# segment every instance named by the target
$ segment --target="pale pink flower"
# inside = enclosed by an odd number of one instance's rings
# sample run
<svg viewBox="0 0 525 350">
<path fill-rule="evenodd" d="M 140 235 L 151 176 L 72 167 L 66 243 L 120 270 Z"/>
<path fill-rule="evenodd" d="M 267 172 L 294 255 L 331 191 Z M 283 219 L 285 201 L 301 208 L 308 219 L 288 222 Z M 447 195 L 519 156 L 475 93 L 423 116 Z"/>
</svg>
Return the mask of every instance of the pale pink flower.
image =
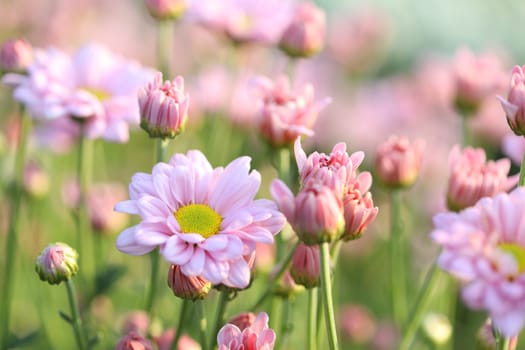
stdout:
<svg viewBox="0 0 525 350">
<path fill-rule="evenodd" d="M 509 159 L 503 158 L 496 161 L 487 161 L 485 151 L 481 148 L 466 147 L 463 152 L 457 144 L 450 153 L 449 158 L 449 176 L 447 192 L 447 205 L 450 210 L 457 211 L 473 205 L 483 197 L 491 197 L 500 192 L 507 191 L 517 184 L 518 176 L 508 176 L 511 164 Z"/>
<path fill-rule="evenodd" d="M 464 301 L 471 308 L 477 310 L 486 310 L 496 326 L 506 337 L 516 336 L 525 325 L 525 227 L 522 223 L 525 206 L 525 189 L 520 187 L 510 193 L 499 193 L 494 198 L 484 197 L 473 206 L 458 213 L 449 212 L 436 215 L 434 219 L 434 228 L 430 237 L 443 248 L 438 260 L 439 266 L 463 282 L 462 295 Z"/>
<path fill-rule="evenodd" d="M 162 81 L 162 72 L 157 72 L 153 81 L 149 82 L 143 87 L 139 88 L 138 98 L 141 120 L 141 127 L 152 137 L 169 138 L 173 138 L 181 132 L 184 128 L 188 117 L 189 99 L 189 94 L 184 91 L 184 77 L 178 76 L 172 81 Z"/>
<path fill-rule="evenodd" d="M 467 115 L 469 115 L 476 112 L 485 99 L 494 97 L 501 89 L 504 75 L 501 60 L 496 56 L 491 54 L 475 55 L 469 50 L 465 48 L 460 48 L 456 53 L 453 64 L 453 72 L 456 90 L 455 104 L 459 111 Z"/>
<path fill-rule="evenodd" d="M 56 49 L 37 50 L 33 64 L 29 66 L 27 76 L 8 75 L 3 79 L 8 83 L 15 84 L 14 98 L 25 104 L 35 118 L 46 120 L 60 118 L 67 118 L 69 123 L 77 123 L 83 121 L 85 135 L 90 138 L 103 138 L 110 141 L 125 142 L 129 139 L 129 126 L 138 125 L 140 119 L 136 98 L 138 89 L 151 79 L 153 71 L 143 68 L 135 62 L 127 60 L 96 44 L 82 46 L 72 57 Z"/>
<path fill-rule="evenodd" d="M 12 39 L 4 42 L 0 48 L 0 72 L 25 72 L 28 67 L 33 61 L 33 48 L 26 40 L 22 39 Z"/>
<path fill-rule="evenodd" d="M 274 81 L 265 77 L 258 77 L 253 81 L 254 87 L 259 91 L 259 109 L 257 118 L 259 130 L 263 137 L 269 141 L 273 146 L 284 146 L 292 143 L 297 137 L 302 135 L 311 136 L 314 134 L 313 128 L 318 118 L 319 112 L 323 109 L 332 101 L 327 97 L 314 102 L 314 87 L 310 84 L 305 84 L 300 92 L 295 92 L 291 90 L 289 79 L 285 76 L 280 76 Z"/>
<path fill-rule="evenodd" d="M 326 17 L 324 11 L 311 2 L 301 2 L 295 6 L 293 17 L 290 23 L 283 33 L 278 46 L 287 54 L 292 57 L 309 57 L 319 52 L 323 47 L 326 28 Z"/>
<path fill-rule="evenodd" d="M 422 160 L 424 145 L 423 140 L 419 139 L 413 142 L 404 137 L 390 136 L 388 140 L 379 145 L 375 162 L 375 170 L 380 180 L 385 186 L 395 188 L 411 186 L 415 181 L 419 173 Z"/>
<path fill-rule="evenodd" d="M 134 332 L 131 332 L 126 335 L 120 338 L 118 342 L 115 347 L 115 350 L 154 350 L 153 346 L 150 341 L 146 339 L 142 336 Z"/>
<path fill-rule="evenodd" d="M 515 164 L 520 165 L 523 159 L 523 156 L 525 152 L 525 138 L 521 136 L 518 136 L 514 134 L 509 134 L 504 136 L 501 144 L 501 148 L 504 155 L 511 159 Z"/>
<path fill-rule="evenodd" d="M 268 323 L 269 319 L 267 314 L 261 311 L 257 316 L 252 325 L 241 331 L 238 327 L 232 324 L 227 324 L 221 328 L 217 336 L 218 350 L 241 350 L 245 349 L 256 350 L 272 350 L 274 346 L 276 335 L 272 329 L 268 327 Z"/>
<path fill-rule="evenodd" d="M 200 151 L 194 150 L 187 153 L 174 155 L 168 164 L 160 163 L 154 166 L 152 174 L 138 173 L 133 176 L 129 188 L 130 200 L 118 203 L 115 207 L 116 211 L 137 215 L 143 219 L 140 223 L 123 231 L 118 238 L 116 244 L 118 249 L 127 254 L 140 255 L 147 253 L 158 247 L 166 260 L 175 265 L 180 265 L 182 273 L 188 276 L 201 276 L 215 284 L 224 284 L 230 287 L 243 288 L 249 284 L 251 275 L 250 267 L 244 256 L 253 254 L 256 243 L 272 243 L 274 235 L 280 231 L 285 222 L 284 216 L 278 212 L 273 202 L 263 199 L 253 200 L 261 184 L 260 174 L 255 170 L 250 173 L 250 157 L 237 158 L 224 168 L 213 168 L 205 157 Z"/>
<path fill-rule="evenodd" d="M 183 14 L 186 9 L 188 5 L 186 0 L 145 0 L 146 7 L 151 15 L 155 18 L 161 20 L 174 20 L 178 18 Z"/>
<path fill-rule="evenodd" d="M 301 243 L 296 248 L 293 255 L 290 267 L 290 274 L 296 283 L 302 285 L 307 288 L 313 288 L 319 286 L 320 276 L 320 257 L 318 245 L 310 246 Z"/>
<path fill-rule="evenodd" d="M 510 84 L 507 100 L 506 100 L 500 96 L 497 96 L 505 112 L 508 124 L 514 133 L 519 136 L 525 135 L 525 75 L 524 71 L 525 67 L 515 66 L 512 70 L 512 74 Z"/>
</svg>

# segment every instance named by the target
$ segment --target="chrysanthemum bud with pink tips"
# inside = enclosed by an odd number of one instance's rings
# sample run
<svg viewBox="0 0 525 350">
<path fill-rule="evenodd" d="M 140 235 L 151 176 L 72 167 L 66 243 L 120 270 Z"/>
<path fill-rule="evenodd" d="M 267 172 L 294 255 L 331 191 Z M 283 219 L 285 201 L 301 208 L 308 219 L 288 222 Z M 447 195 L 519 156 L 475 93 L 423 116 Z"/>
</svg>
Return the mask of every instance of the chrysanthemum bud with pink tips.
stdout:
<svg viewBox="0 0 525 350">
<path fill-rule="evenodd" d="M 404 137 L 391 136 L 387 141 L 381 144 L 378 148 L 375 164 L 376 175 L 385 186 L 391 188 L 401 188 L 411 186 L 415 181 L 418 175 L 421 166 L 424 144 L 423 140 L 417 140 L 413 142 Z"/>
<path fill-rule="evenodd" d="M 326 28 L 326 17 L 324 11 L 313 4 L 309 2 L 301 2 L 296 6 L 291 22 L 282 34 L 279 44 L 279 48 L 291 57 L 309 57 L 319 52 L 323 47 Z"/>
<path fill-rule="evenodd" d="M 139 90 L 138 97 L 141 119 L 141 126 L 151 137 L 168 138 L 173 138 L 182 132 L 185 126 L 188 117 L 189 99 L 189 94 L 184 91 L 184 79 L 180 76 L 176 77 L 173 81 L 162 81 L 162 73 L 157 72 L 153 81 L 148 84 Z"/>
<path fill-rule="evenodd" d="M 296 283 L 302 285 L 306 288 L 313 288 L 319 286 L 320 276 L 320 261 L 319 246 L 308 246 L 301 243 L 297 247 L 292 258 L 290 269 L 290 274 Z"/>
<path fill-rule="evenodd" d="M 3 43 L 0 49 L 0 72 L 24 73 L 33 61 L 34 57 L 32 46 L 24 39 L 12 39 Z"/>
<path fill-rule="evenodd" d="M 511 164 L 510 160 L 505 158 L 494 161 L 487 161 L 485 151 L 481 148 L 466 147 L 463 151 L 456 145 L 452 150 L 449 156 L 449 176 L 447 192 L 447 206 L 449 210 L 458 211 L 473 205 L 483 197 L 492 197 L 500 192 L 506 192 L 516 185 L 518 180 L 517 176 L 508 176 Z"/>
<path fill-rule="evenodd" d="M 187 0 L 145 0 L 146 7 L 153 18 L 160 20 L 175 20 L 181 17 L 187 8 Z"/>
<path fill-rule="evenodd" d="M 200 276 L 186 276 L 181 271 L 180 266 L 176 265 L 171 265 L 168 274 L 168 285 L 176 296 L 183 299 L 193 300 L 202 299 L 208 294 L 211 289 L 211 283 L 207 280 Z"/>
<path fill-rule="evenodd" d="M 35 268 L 42 281 L 46 281 L 50 284 L 59 284 L 64 281 L 68 280 L 78 272 L 78 263 L 77 265 L 78 254 L 75 250 L 65 243 L 57 242 L 58 243 L 51 244 L 46 247 L 37 258 Z"/>
<path fill-rule="evenodd" d="M 515 66 L 512 71 L 509 90 L 507 99 L 502 98 L 501 96 L 497 96 L 505 112 L 507 121 L 509 126 L 516 135 L 521 136 L 525 136 L 525 72 L 524 74 L 525 67 Z"/>
</svg>

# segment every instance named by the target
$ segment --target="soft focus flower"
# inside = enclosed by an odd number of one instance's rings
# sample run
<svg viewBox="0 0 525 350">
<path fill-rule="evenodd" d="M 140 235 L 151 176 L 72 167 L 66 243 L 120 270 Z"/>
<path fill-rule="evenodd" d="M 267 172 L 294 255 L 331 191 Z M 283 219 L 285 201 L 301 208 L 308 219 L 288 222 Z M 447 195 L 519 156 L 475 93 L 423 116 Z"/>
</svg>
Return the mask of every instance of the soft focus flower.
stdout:
<svg viewBox="0 0 525 350">
<path fill-rule="evenodd" d="M 341 198 L 330 188 L 321 184 L 313 184 L 302 190 L 295 196 L 282 180 L 274 180 L 271 185 L 271 192 L 274 199 L 301 241 L 308 245 L 314 245 L 335 240 L 344 227 L 343 206 Z"/>
<path fill-rule="evenodd" d="M 140 335 L 134 332 L 130 332 L 119 340 L 115 347 L 115 350 L 154 350 L 153 345 L 146 339 Z"/>
<path fill-rule="evenodd" d="M 173 138 L 182 131 L 186 123 L 188 117 L 189 99 L 189 94 L 184 92 L 184 79 L 180 76 L 176 77 L 172 82 L 168 81 L 162 82 L 162 73 L 157 72 L 153 81 L 148 83 L 147 85 L 139 90 L 138 97 L 141 119 L 141 127 L 152 137 L 169 138 Z"/>
<path fill-rule="evenodd" d="M 308 57 L 317 53 L 323 48 L 326 25 L 326 17 L 324 11 L 313 4 L 309 2 L 302 2 L 295 6 L 293 18 L 290 23 L 283 33 L 279 43 L 279 48 L 283 50 L 286 54 L 292 57 Z"/>
<path fill-rule="evenodd" d="M 508 134 L 503 137 L 501 144 L 501 148 L 504 155 L 511 159 L 514 164 L 520 165 L 523 159 L 525 151 L 525 138 L 521 136 L 518 136 L 514 134 Z"/>
<path fill-rule="evenodd" d="M 296 283 L 302 285 L 306 288 L 313 288 L 319 285 L 320 271 L 320 267 L 319 246 L 308 246 L 301 243 L 297 247 L 292 258 L 290 269 L 290 274 Z"/>
<path fill-rule="evenodd" d="M 380 321 L 377 325 L 375 333 L 371 341 L 372 349 L 377 350 L 390 350 L 394 349 L 399 345 L 400 333 L 394 324 L 389 321 Z"/>
<path fill-rule="evenodd" d="M 73 248 L 64 243 L 58 242 L 57 243 L 51 244 L 46 247 L 36 259 L 36 271 L 39 275 L 42 281 L 46 281 L 50 284 L 58 284 L 69 279 L 78 272 L 78 266 L 77 262 L 78 254 Z"/>
<path fill-rule="evenodd" d="M 418 176 L 422 160 L 424 142 L 420 139 L 412 143 L 406 137 L 391 136 L 387 141 L 379 145 L 375 162 L 375 167 L 376 173 L 379 179 L 385 186 L 393 188 L 407 187 L 412 185 Z"/>
<path fill-rule="evenodd" d="M 203 299 L 208 294 L 211 289 L 211 283 L 205 279 L 199 276 L 187 276 L 182 273 L 180 266 L 175 265 L 171 265 L 168 274 L 168 284 L 175 296 L 185 299 L 192 300 Z"/>
<path fill-rule="evenodd" d="M 512 73 L 508 95 L 507 99 L 497 96 L 505 112 L 508 124 L 514 133 L 519 136 L 525 136 L 525 76 L 524 71 L 525 67 L 516 66 L 512 69 Z"/>
<path fill-rule="evenodd" d="M 238 327 L 241 332 L 245 329 L 251 326 L 254 322 L 256 318 L 255 314 L 251 312 L 246 312 L 238 315 L 234 317 L 227 322 L 228 324 L 232 324 Z"/>
<path fill-rule="evenodd" d="M 256 350 L 273 350 L 276 336 L 274 331 L 268 327 L 268 323 L 269 319 L 267 314 L 261 311 L 257 316 L 252 325 L 241 331 L 238 327 L 232 324 L 227 324 L 221 328 L 217 336 L 218 350 L 241 350 L 245 349 Z"/>
<path fill-rule="evenodd" d="M 497 350 L 497 345 L 493 330 L 492 323 L 491 319 L 489 317 L 484 323 L 477 332 L 476 337 L 476 350 Z M 517 346 L 518 341 L 518 337 L 515 336 L 510 339 L 509 345 L 507 349 L 510 350 L 515 350 Z"/>
<path fill-rule="evenodd" d="M 426 337 L 430 340 L 437 346 L 447 343 L 451 337 L 453 329 L 451 324 L 446 315 L 442 314 L 434 313 L 428 313 L 424 318 L 422 324 L 422 328 Z"/>
<path fill-rule="evenodd" d="M 144 336 L 147 334 L 148 329 L 150 322 L 148 314 L 145 311 L 139 310 L 135 311 L 131 311 L 125 316 L 122 328 L 122 333 L 127 333 L 134 332 Z"/>
<path fill-rule="evenodd" d="M 487 54 L 476 56 L 466 48 L 461 48 L 456 53 L 453 64 L 453 71 L 456 89 L 455 106 L 463 115 L 468 116 L 474 114 L 486 98 L 492 98 L 501 88 L 504 75 L 501 65 L 500 59 L 494 55 Z"/>
<path fill-rule="evenodd" d="M 186 0 L 145 0 L 146 7 L 151 15 L 155 18 L 161 20 L 174 20 L 179 18 L 183 14 L 186 9 L 188 5 Z"/>
<path fill-rule="evenodd" d="M 376 323 L 373 316 L 365 306 L 359 305 L 343 305 L 339 312 L 339 327 L 343 337 L 357 344 L 365 344 L 369 342 L 375 334 L 376 328 Z"/>
<path fill-rule="evenodd" d="M 143 68 L 135 62 L 120 57 L 103 47 L 95 44 L 89 44 L 79 49 L 73 57 L 56 49 L 36 50 L 35 61 L 28 67 L 28 76 L 9 74 L 5 76 L 4 81 L 16 86 L 13 94 L 14 98 L 26 105 L 33 117 L 45 120 L 65 118 L 67 123 L 74 123 L 78 134 L 81 130 L 90 138 L 103 138 L 108 141 L 125 142 L 129 139 L 129 125 L 139 125 L 140 118 L 136 98 L 138 89 L 151 79 L 153 72 Z"/>
<path fill-rule="evenodd" d="M 224 0 L 219 3 L 214 0 L 202 0 L 200 1 L 192 1 L 190 5 L 189 14 L 195 21 L 230 38 L 234 42 L 239 44 L 246 43 L 258 43 L 270 45 L 277 43 L 282 33 L 290 21 L 292 8 L 290 0 Z"/>
<path fill-rule="evenodd" d="M 466 147 L 463 151 L 456 145 L 449 154 L 449 176 L 447 194 L 447 205 L 450 210 L 457 211 L 473 205 L 480 199 L 487 196 L 491 197 L 502 191 L 507 191 L 516 185 L 518 178 L 515 176 L 507 177 L 511 163 L 509 159 L 502 159 L 495 161 L 487 161 L 485 151 L 481 148 L 476 148 Z"/>
<path fill-rule="evenodd" d="M 486 309 L 497 329 L 508 338 L 517 335 L 525 324 L 525 244 L 523 240 L 525 233 L 525 226 L 521 225 L 525 208 L 525 189 L 520 187 L 510 193 L 501 193 L 492 198 L 484 197 L 473 206 L 458 213 L 451 212 L 439 214 L 434 217 L 435 228 L 430 237 L 443 248 L 438 260 L 439 266 L 463 282 L 462 295 L 464 301 L 471 308 L 477 310 Z"/>
<path fill-rule="evenodd" d="M 0 49 L 0 72 L 24 73 L 33 61 L 33 48 L 25 39 L 12 39 L 3 43 Z"/>
<path fill-rule="evenodd" d="M 48 193 L 50 186 L 50 182 L 49 177 L 47 173 L 43 167 L 39 164 L 33 161 L 29 161 L 24 167 L 23 178 L 23 187 L 26 193 L 35 198 L 42 198 Z"/>
<path fill-rule="evenodd" d="M 251 275 L 250 266 L 243 256 L 250 255 L 255 249 L 256 243 L 273 243 L 273 237 L 285 224 L 285 217 L 278 211 L 273 202 L 263 199 L 253 200 L 261 183 L 260 174 L 255 170 L 250 173 L 250 157 L 237 158 L 224 168 L 213 168 L 205 157 L 200 151 L 194 150 L 187 153 L 174 155 L 168 164 L 160 163 L 154 166 L 152 174 L 138 173 L 133 176 L 129 189 L 131 199 L 118 203 L 115 207 L 116 211 L 137 215 L 143 219 L 140 223 L 123 231 L 118 238 L 116 244 L 118 249 L 127 254 L 136 255 L 146 254 L 159 246 L 162 254 L 167 261 L 175 265 L 180 265 L 182 273 L 188 276 L 201 276 L 215 285 L 221 283 L 230 287 L 243 288 L 249 284 Z"/>
<path fill-rule="evenodd" d="M 362 172 L 357 177 L 353 183 L 348 186 L 343 198 L 343 206 L 345 222 L 345 226 L 344 231 L 340 238 L 345 241 L 353 240 L 360 238 L 365 229 L 374 221 L 378 213 L 378 207 L 374 206 L 374 204 L 370 190 L 372 179 L 369 172 Z"/>
<path fill-rule="evenodd" d="M 260 97 L 259 104 L 260 104 L 257 118 L 259 131 L 263 137 L 276 147 L 285 146 L 292 143 L 301 135 L 312 136 L 314 133 L 312 129 L 318 117 L 319 112 L 331 102 L 331 99 L 327 97 L 318 101 L 314 101 L 314 89 L 312 85 L 308 84 L 304 86 L 301 92 L 296 93 L 291 90 L 289 79 L 285 76 L 280 76 L 274 81 L 264 77 L 259 77 L 254 80 L 254 85 L 259 92 Z"/>
<path fill-rule="evenodd" d="M 157 344 L 158 350 L 172 350 L 172 343 L 174 339 L 175 335 L 175 329 L 171 328 L 162 333 L 162 334 L 154 339 L 155 343 Z M 182 334 L 179 339 L 176 349 L 179 350 L 201 350 L 201 347 L 196 341 L 186 334 Z"/>
</svg>

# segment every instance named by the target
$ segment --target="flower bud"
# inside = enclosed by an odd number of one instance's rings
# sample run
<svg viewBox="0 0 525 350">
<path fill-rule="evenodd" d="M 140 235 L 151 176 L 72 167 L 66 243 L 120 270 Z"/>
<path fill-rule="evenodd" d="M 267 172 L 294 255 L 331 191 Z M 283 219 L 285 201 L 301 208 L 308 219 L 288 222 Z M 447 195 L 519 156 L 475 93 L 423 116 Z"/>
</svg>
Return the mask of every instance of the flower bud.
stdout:
<svg viewBox="0 0 525 350">
<path fill-rule="evenodd" d="M 325 14 L 322 10 L 311 3 L 304 2 L 297 5 L 292 21 L 285 30 L 279 42 L 279 48 L 291 57 L 309 57 L 319 52 L 322 48 L 324 44 L 324 39 L 326 27 L 326 21 Z"/>
<path fill-rule="evenodd" d="M 185 299 L 193 300 L 202 299 L 208 294 L 211 288 L 211 282 L 199 276 L 187 276 L 182 273 L 179 265 L 171 265 L 168 274 L 168 284 L 175 296 Z"/>
<path fill-rule="evenodd" d="M 51 244 L 46 247 L 37 258 L 36 263 L 36 271 L 39 275 L 42 281 L 46 281 L 50 284 L 59 284 L 63 281 L 67 280 L 77 273 L 78 269 L 78 266 L 77 262 L 78 254 L 75 250 L 66 244 L 58 242 L 57 243 Z"/>
<path fill-rule="evenodd" d="M 307 246 L 301 243 L 297 247 L 292 258 L 290 269 L 290 273 L 296 284 L 302 285 L 306 288 L 313 288 L 319 286 L 320 268 L 319 246 Z"/>
<path fill-rule="evenodd" d="M 429 340 L 438 347 L 448 342 L 451 337 L 452 333 L 452 327 L 450 322 L 446 316 L 442 314 L 432 313 L 428 313 L 423 320 L 422 327 L 424 333 Z"/>
<path fill-rule="evenodd" d="M 147 334 L 148 328 L 150 323 L 148 314 L 144 311 L 139 310 L 130 312 L 125 316 L 123 325 L 122 327 L 123 333 L 127 333 L 134 332 L 143 335 Z"/>
<path fill-rule="evenodd" d="M 48 175 L 41 165 L 37 163 L 33 162 L 28 162 L 24 168 L 23 179 L 23 187 L 26 193 L 32 197 L 37 199 L 45 197 L 49 191 L 50 183 Z"/>
<path fill-rule="evenodd" d="M 145 3 L 148 10 L 152 17 L 159 20 L 175 20 L 181 17 L 185 11 L 187 7 L 187 0 L 146 0 Z"/>
<path fill-rule="evenodd" d="M 507 100 L 506 100 L 500 96 L 497 96 L 505 112 L 507 121 L 509 126 L 515 134 L 519 136 L 521 135 L 525 136 L 525 75 L 524 71 L 525 67 L 515 66 L 512 71 L 512 73 L 508 96 Z"/>
<path fill-rule="evenodd" d="M 33 61 L 33 50 L 30 44 L 26 41 L 22 39 L 13 39 L 5 42 L 0 49 L 0 72 L 5 72 L 22 73 L 26 71 L 28 67 Z"/>
<path fill-rule="evenodd" d="M 158 72 L 155 76 L 154 80 L 139 90 L 138 99 L 141 118 L 141 128 L 148 132 L 150 137 L 167 138 L 173 138 L 182 132 L 187 121 L 189 104 L 189 94 L 185 93 L 184 88 L 184 79 L 180 76 L 176 77 L 173 81 L 168 81 L 162 82 L 162 73 Z"/>
<path fill-rule="evenodd" d="M 250 312 L 246 312 L 238 315 L 229 320 L 227 323 L 232 324 L 238 327 L 241 332 L 245 329 L 249 327 L 254 323 L 256 316 L 254 313 Z"/>
<path fill-rule="evenodd" d="M 376 173 L 379 179 L 386 187 L 393 188 L 401 188 L 411 186 L 415 181 L 419 173 L 422 159 L 423 145 L 423 140 L 418 140 L 412 143 L 407 139 L 403 137 L 391 136 L 388 140 L 379 146 L 377 156 L 375 162 L 375 167 Z"/>
<path fill-rule="evenodd" d="M 370 311 L 364 306 L 355 304 L 357 305 L 346 305 L 342 306 L 339 312 L 339 327 L 344 338 L 358 344 L 366 344 L 372 339 L 376 331 L 376 322 Z"/>
<path fill-rule="evenodd" d="M 122 337 L 116 345 L 114 350 L 154 350 L 153 346 L 149 341 L 138 334 L 134 332 L 130 332 L 130 333 Z"/>
</svg>

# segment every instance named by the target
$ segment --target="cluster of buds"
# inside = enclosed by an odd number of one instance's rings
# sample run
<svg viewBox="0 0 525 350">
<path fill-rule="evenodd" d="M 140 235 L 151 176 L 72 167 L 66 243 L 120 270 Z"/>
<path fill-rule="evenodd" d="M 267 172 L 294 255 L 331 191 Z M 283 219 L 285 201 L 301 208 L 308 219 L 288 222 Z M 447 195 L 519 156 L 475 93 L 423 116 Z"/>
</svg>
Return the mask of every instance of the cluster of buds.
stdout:
<svg viewBox="0 0 525 350">
<path fill-rule="evenodd" d="M 295 144 L 295 153 L 301 181 L 301 190 L 295 197 L 291 191 L 281 180 L 275 180 L 270 187 L 274 199 L 301 241 L 307 245 L 315 245 L 326 242 L 331 242 L 341 239 L 346 241 L 360 237 L 362 233 L 377 215 L 378 208 L 374 207 L 371 195 L 369 191 L 372 181 L 371 175 L 367 172 L 357 173 L 357 169 L 365 157 L 362 152 L 356 152 L 350 156 L 346 151 L 346 145 L 342 143 L 337 144 L 329 155 L 315 152 L 307 157 L 298 138 Z"/>
</svg>

